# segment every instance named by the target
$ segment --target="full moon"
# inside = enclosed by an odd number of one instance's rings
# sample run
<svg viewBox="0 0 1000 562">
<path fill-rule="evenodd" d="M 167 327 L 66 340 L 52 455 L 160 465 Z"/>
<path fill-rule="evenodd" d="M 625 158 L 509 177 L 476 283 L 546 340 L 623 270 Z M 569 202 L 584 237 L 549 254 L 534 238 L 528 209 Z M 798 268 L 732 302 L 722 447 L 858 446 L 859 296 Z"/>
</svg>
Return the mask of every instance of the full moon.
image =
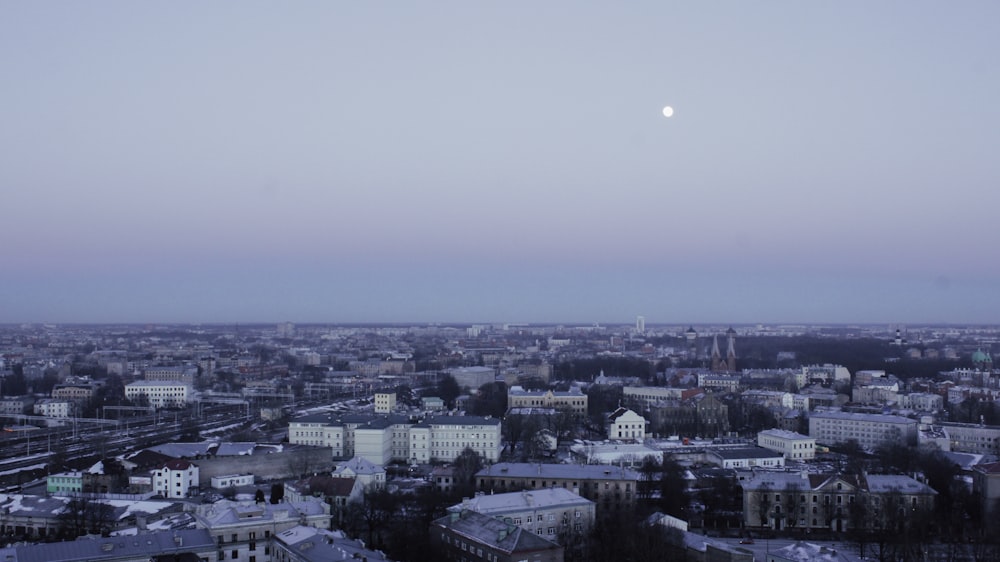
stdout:
<svg viewBox="0 0 1000 562">
<path fill-rule="evenodd" d="M 662 111 L 663 116 L 668 118 L 672 116 L 674 112 L 673 108 L 670 106 L 665 106 Z"/>
</svg>

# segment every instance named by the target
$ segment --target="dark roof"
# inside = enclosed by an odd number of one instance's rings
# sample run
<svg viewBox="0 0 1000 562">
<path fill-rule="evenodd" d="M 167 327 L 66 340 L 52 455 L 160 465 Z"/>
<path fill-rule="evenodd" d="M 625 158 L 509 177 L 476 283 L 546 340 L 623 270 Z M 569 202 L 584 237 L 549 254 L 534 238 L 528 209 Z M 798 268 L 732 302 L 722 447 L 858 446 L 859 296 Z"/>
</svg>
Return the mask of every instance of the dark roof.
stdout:
<svg viewBox="0 0 1000 562">
<path fill-rule="evenodd" d="M 509 553 L 562 549 L 558 544 L 547 540 L 518 526 L 510 525 L 500 519 L 468 510 L 464 510 L 459 513 L 453 513 L 434 521 L 434 525 L 447 529 L 480 544 Z"/>
<path fill-rule="evenodd" d="M 173 459 L 163 463 L 162 468 L 174 471 L 179 471 L 188 470 L 193 464 L 183 459 Z"/>
<path fill-rule="evenodd" d="M 172 459 L 172 457 L 147 449 L 125 459 L 128 461 L 134 463 L 141 468 L 162 467 L 164 463 Z"/>
<path fill-rule="evenodd" d="M 18 562 L 71 562 L 108 559 L 130 559 L 151 558 L 158 555 L 182 555 L 186 553 L 211 552 L 215 549 L 213 539 L 206 528 L 186 530 L 162 531 L 132 536 L 99 538 L 82 538 L 75 541 L 36 544 L 16 547 L 16 558 Z"/>
</svg>

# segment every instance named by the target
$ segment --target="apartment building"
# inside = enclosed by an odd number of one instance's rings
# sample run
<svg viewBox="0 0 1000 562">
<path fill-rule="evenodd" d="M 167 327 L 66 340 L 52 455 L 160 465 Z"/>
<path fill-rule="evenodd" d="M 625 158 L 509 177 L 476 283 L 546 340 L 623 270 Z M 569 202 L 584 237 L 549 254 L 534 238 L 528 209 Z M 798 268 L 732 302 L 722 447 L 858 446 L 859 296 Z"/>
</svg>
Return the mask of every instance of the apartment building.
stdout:
<svg viewBox="0 0 1000 562">
<path fill-rule="evenodd" d="M 479 494 L 447 509 L 450 513 L 470 510 L 497 518 L 532 532 L 551 541 L 566 545 L 567 541 L 585 534 L 593 527 L 595 520 L 595 503 L 565 488 L 549 488 L 543 489 L 495 494 Z"/>
<path fill-rule="evenodd" d="M 528 560 L 535 562 L 562 562 L 564 558 L 564 548 L 555 542 L 548 540 L 511 523 L 473 511 L 466 510 L 459 512 L 453 512 L 432 522 L 430 530 L 431 546 L 437 550 L 443 560 L 484 560 L 488 562 L 521 562 Z"/>
<path fill-rule="evenodd" d="M 193 490 L 197 489 L 199 482 L 199 466 L 182 459 L 176 459 L 165 462 L 160 468 L 153 471 L 152 475 L 153 491 L 161 495 L 165 498 L 183 498 L 188 496 Z"/>
<path fill-rule="evenodd" d="M 289 443 L 330 447 L 334 458 L 349 458 L 360 456 L 374 463 L 383 465 L 393 461 L 415 462 L 450 461 L 456 458 L 465 447 L 470 447 L 488 462 L 496 462 L 502 449 L 501 424 L 500 419 L 474 416 L 429 416 L 419 423 L 414 423 L 404 416 L 392 415 L 352 414 L 340 416 L 327 414 L 317 414 L 297 418 L 289 423 Z"/>
<path fill-rule="evenodd" d="M 915 445 L 917 437 L 917 420 L 891 415 L 836 412 L 814 412 L 809 419 L 809 436 L 815 439 L 817 444 L 834 445 L 854 440 L 863 448 L 873 449 L 889 439 Z"/>
<path fill-rule="evenodd" d="M 485 462 L 492 463 L 498 461 L 502 450 L 501 424 L 499 419 L 475 416 L 438 416 L 427 418 L 423 421 L 410 427 L 409 433 L 410 441 L 410 460 L 419 463 L 454 460 L 468 447 L 481 456 Z"/>
<path fill-rule="evenodd" d="M 272 542 L 275 535 L 300 525 L 328 530 L 331 521 L 330 506 L 318 499 L 311 499 L 303 502 L 283 502 L 278 504 L 220 501 L 213 504 L 203 504 L 196 507 L 194 516 L 199 527 L 206 529 L 215 540 L 217 554 L 209 560 L 221 561 L 258 562 L 272 562 L 275 551 Z"/>
</svg>

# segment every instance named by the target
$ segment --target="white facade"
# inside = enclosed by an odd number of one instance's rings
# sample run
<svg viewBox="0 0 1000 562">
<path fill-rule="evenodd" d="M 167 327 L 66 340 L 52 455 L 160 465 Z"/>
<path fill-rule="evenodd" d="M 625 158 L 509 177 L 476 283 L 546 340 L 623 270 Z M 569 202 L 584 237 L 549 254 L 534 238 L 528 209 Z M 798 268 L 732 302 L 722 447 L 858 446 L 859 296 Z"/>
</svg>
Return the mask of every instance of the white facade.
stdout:
<svg viewBox="0 0 1000 562">
<path fill-rule="evenodd" d="M 500 421 L 496 419 L 471 416 L 442 416 L 429 419 L 410 428 L 410 461 L 421 463 L 436 461 L 450 462 L 458 457 L 465 448 L 470 448 L 481 456 L 486 463 L 498 462 L 502 446 Z"/>
<path fill-rule="evenodd" d="M 628 409 L 619 408 L 619 410 L 612 414 L 610 419 L 608 433 L 608 439 L 621 440 L 643 441 L 645 437 L 645 428 L 648 423 L 646 419 L 632 410 Z"/>
<path fill-rule="evenodd" d="M 815 458 L 816 443 L 814 438 L 790 431 L 775 429 L 771 429 L 759 432 L 757 440 L 758 446 L 780 453 L 788 460 L 809 460 Z"/>
<path fill-rule="evenodd" d="M 494 494 L 481 494 L 448 508 L 449 512 L 459 512 L 469 510 L 484 514 L 523 528 L 549 540 L 566 544 L 560 538 L 571 539 L 572 536 L 586 533 L 593 527 L 595 519 L 595 503 L 565 488 L 551 488 Z"/>
<path fill-rule="evenodd" d="M 156 408 L 173 407 L 182 407 L 192 400 L 193 394 L 190 385 L 181 382 L 171 381 L 136 381 L 125 386 L 125 397 L 130 400 L 135 400 L 144 395 L 148 399 L 149 405 Z"/>
<path fill-rule="evenodd" d="M 232 475 L 215 476 L 211 477 L 211 488 L 222 489 L 230 487 L 247 486 L 254 484 L 255 478 L 253 474 L 238 474 Z"/>
<path fill-rule="evenodd" d="M 519 386 L 512 386 L 508 392 L 508 409 L 528 407 L 545 407 L 569 410 L 578 415 L 586 415 L 588 406 L 588 396 L 575 386 L 568 391 L 527 391 Z"/>
<path fill-rule="evenodd" d="M 34 405 L 34 413 L 43 416 L 53 418 L 68 418 L 70 415 L 71 405 L 70 401 L 45 399 L 38 402 Z"/>
<path fill-rule="evenodd" d="M 918 421 L 900 416 L 838 412 L 818 412 L 811 415 L 809 421 L 809 435 L 815 439 L 817 443 L 833 445 L 853 440 L 865 449 L 874 449 L 887 440 L 893 440 L 905 443 L 916 443 Z"/>
<path fill-rule="evenodd" d="M 193 488 L 197 488 L 199 479 L 199 470 L 197 466 L 187 461 L 181 460 L 171 460 L 153 472 L 153 491 L 161 495 L 165 498 L 180 498 L 187 497 Z"/>
<path fill-rule="evenodd" d="M 374 399 L 374 411 L 377 413 L 391 413 L 396 408 L 397 398 L 396 394 L 393 392 L 391 393 L 376 393 Z"/>
<path fill-rule="evenodd" d="M 356 457 L 346 462 L 341 464 L 332 472 L 332 476 L 338 478 L 354 478 L 364 487 L 372 486 L 379 487 L 385 486 L 386 478 L 386 472 L 382 466 L 371 462 L 361 457 Z"/>
</svg>

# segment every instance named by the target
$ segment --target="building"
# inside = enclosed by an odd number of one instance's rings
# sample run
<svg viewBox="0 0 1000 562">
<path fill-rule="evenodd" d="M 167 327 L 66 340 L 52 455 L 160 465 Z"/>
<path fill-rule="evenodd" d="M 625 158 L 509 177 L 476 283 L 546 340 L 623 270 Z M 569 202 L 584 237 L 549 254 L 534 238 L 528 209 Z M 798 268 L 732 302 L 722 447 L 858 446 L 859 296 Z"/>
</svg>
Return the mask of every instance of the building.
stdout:
<svg viewBox="0 0 1000 562">
<path fill-rule="evenodd" d="M 391 392 L 387 393 L 375 393 L 374 400 L 374 411 L 377 413 L 390 413 L 395 410 L 397 402 L 397 397 L 395 392 Z"/>
<path fill-rule="evenodd" d="M 386 470 L 381 466 L 373 463 L 362 457 L 356 457 L 348 461 L 339 465 L 332 473 L 333 478 L 346 478 L 355 479 L 364 487 L 374 486 L 375 487 L 381 487 L 385 485 L 386 479 Z"/>
<path fill-rule="evenodd" d="M 743 491 L 744 524 L 747 529 L 770 529 L 778 531 L 791 528 L 840 532 L 858 528 L 887 528 L 891 520 L 899 518 L 898 509 L 931 511 L 937 494 L 932 488 L 907 476 L 889 475 L 859 475 L 758 472 L 738 474 Z M 852 510 L 854 502 L 863 502 L 866 510 Z"/>
<path fill-rule="evenodd" d="M 640 408 L 645 407 L 660 401 L 674 399 L 681 399 L 685 389 L 668 387 L 635 387 L 625 386 L 623 389 L 623 400 L 626 404 L 630 404 Z"/>
<path fill-rule="evenodd" d="M 763 468 L 782 468 L 785 464 L 785 457 L 780 453 L 761 447 L 750 447 L 735 449 L 715 449 L 706 451 L 705 456 L 711 462 L 725 469 L 749 469 L 758 467 Z"/>
<path fill-rule="evenodd" d="M 143 369 L 143 379 L 149 381 L 172 382 L 181 382 L 190 385 L 194 383 L 198 372 L 198 367 L 187 365 L 189 366 L 154 366 Z"/>
<path fill-rule="evenodd" d="M 554 542 L 565 545 L 567 541 L 589 532 L 595 521 L 595 504 L 566 488 L 552 488 L 496 494 L 479 494 L 447 509 L 450 513 L 470 510 L 503 520 Z"/>
<path fill-rule="evenodd" d="M 508 391 L 508 409 L 531 407 L 545 407 L 571 411 L 575 414 L 585 417 L 588 407 L 588 396 L 575 386 L 567 391 L 554 391 L 550 390 L 538 391 L 528 391 L 519 386 L 513 386 Z"/>
<path fill-rule="evenodd" d="M 468 416 L 437 416 L 427 418 L 423 421 L 410 427 L 409 433 L 410 443 L 410 461 L 420 463 L 439 461 L 449 462 L 455 459 L 467 448 L 471 449 L 489 463 L 498 461 L 502 450 L 501 421 L 492 417 Z"/>
<path fill-rule="evenodd" d="M 979 497 L 984 520 L 1000 515 L 1000 462 L 978 464 L 972 467 L 973 483 L 973 494 Z"/>
<path fill-rule="evenodd" d="M 814 438 L 791 431 L 776 429 L 771 429 L 758 432 L 757 445 L 782 454 L 786 460 L 810 460 L 815 458 L 816 442 Z"/>
<path fill-rule="evenodd" d="M 70 472 L 64 472 L 50 475 L 46 477 L 46 492 L 51 494 L 74 493 L 78 493 L 83 491 L 83 473 L 78 471 L 72 471 Z"/>
<path fill-rule="evenodd" d="M 86 402 L 96 395 L 99 385 L 92 383 L 57 384 L 53 388 L 51 393 L 52 399 L 63 400 L 73 402 Z"/>
<path fill-rule="evenodd" d="M 564 488 L 594 502 L 599 516 L 631 511 L 636 503 L 635 493 L 640 474 L 631 469 L 605 465 L 497 463 L 476 473 L 476 489 L 488 494 L 524 490 L 534 490 L 557 487 Z"/>
<path fill-rule="evenodd" d="M 459 512 L 454 512 L 432 522 L 429 533 L 432 547 L 438 552 L 441 560 L 485 560 L 489 562 L 521 562 L 527 560 L 533 562 L 562 562 L 564 558 L 564 548 L 558 544 L 502 520 L 472 511 L 467 510 Z"/>
<path fill-rule="evenodd" d="M 620 407 L 608 416 L 608 423 L 607 434 L 609 439 L 616 440 L 626 440 L 642 442 L 645 439 L 646 427 L 648 423 L 644 417 L 629 409 Z"/>
<path fill-rule="evenodd" d="M 125 386 L 125 397 L 131 401 L 142 401 L 144 396 L 149 405 L 155 408 L 176 407 L 183 407 L 189 402 L 193 400 L 193 392 L 190 385 L 182 382 L 160 381 L 136 381 Z"/>
<path fill-rule="evenodd" d="M 56 560 L 63 562 L 128 562 L 162 560 L 221 560 L 216 557 L 216 545 L 206 529 L 178 529 L 148 532 L 139 537 L 104 537 L 89 535 L 73 541 L 31 544 L 12 547 L 8 552 L 13 551 L 8 560 L 15 560 L 19 562 L 50 562 Z"/>
<path fill-rule="evenodd" d="M 460 388 L 467 388 L 471 390 L 477 390 L 482 386 L 496 381 L 496 372 L 494 368 L 488 367 L 475 367 L 462 367 L 451 369 L 448 372 L 455 380 Z"/>
<path fill-rule="evenodd" d="M 275 562 L 325 562 L 354 560 L 372 562 L 383 562 L 388 560 L 382 552 L 366 548 L 363 542 L 345 538 L 342 533 L 324 530 L 313 527 L 300 525 L 275 534 L 272 541 L 273 551 L 271 560 Z"/>
<path fill-rule="evenodd" d="M 169 460 L 152 473 L 153 491 L 161 495 L 165 498 L 185 498 L 194 490 L 198 488 L 199 478 L 199 470 L 197 465 L 181 459 Z"/>
<path fill-rule="evenodd" d="M 62 419 L 69 418 L 72 410 L 72 405 L 71 401 L 51 399 L 42 399 L 34 404 L 34 413 L 49 418 L 58 418 Z"/>
<path fill-rule="evenodd" d="M 938 425 L 947 432 L 951 451 L 980 454 L 1000 454 L 1000 426 L 993 426 L 978 424 L 943 422 Z"/>
<path fill-rule="evenodd" d="M 814 412 L 809 419 L 809 436 L 815 439 L 817 444 L 832 445 L 855 441 L 863 448 L 871 450 L 889 440 L 915 446 L 917 439 L 917 420 L 891 415 L 836 412 Z"/>
<path fill-rule="evenodd" d="M 194 515 L 198 526 L 207 530 L 213 538 L 216 545 L 217 555 L 209 560 L 235 560 L 243 562 L 268 562 L 272 554 L 272 539 L 278 534 L 300 525 L 328 530 L 331 521 L 330 506 L 318 499 L 310 499 L 302 502 L 282 502 L 277 504 L 241 502 L 223 500 L 210 504 L 201 504 L 196 507 Z"/>
<path fill-rule="evenodd" d="M 211 487 L 219 490 L 231 487 L 250 486 L 254 484 L 255 480 L 254 474 L 233 474 L 229 475 L 212 476 L 210 480 Z"/>
</svg>

